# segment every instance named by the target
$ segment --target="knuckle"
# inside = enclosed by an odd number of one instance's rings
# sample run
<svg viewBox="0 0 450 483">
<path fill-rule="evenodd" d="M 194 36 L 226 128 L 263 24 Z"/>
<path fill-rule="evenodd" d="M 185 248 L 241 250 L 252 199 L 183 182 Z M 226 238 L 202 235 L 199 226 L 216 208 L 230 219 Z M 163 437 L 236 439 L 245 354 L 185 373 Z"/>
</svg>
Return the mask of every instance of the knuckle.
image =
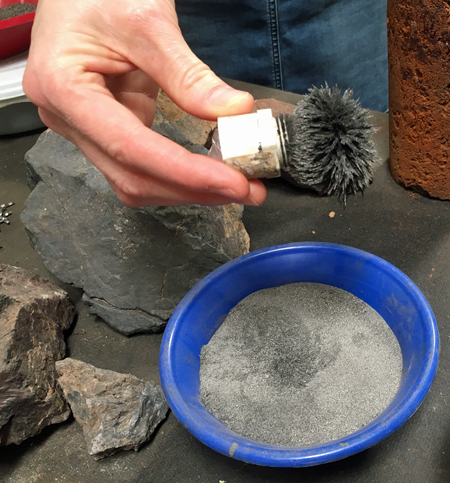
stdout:
<svg viewBox="0 0 450 483">
<path fill-rule="evenodd" d="M 180 81 L 182 88 L 188 91 L 195 88 L 199 84 L 203 83 L 210 76 L 214 75 L 209 67 L 201 62 L 198 62 L 191 66 L 183 72 L 182 76 Z"/>
<path fill-rule="evenodd" d="M 129 144 L 121 140 L 119 141 L 112 142 L 106 147 L 106 151 L 109 156 L 115 160 L 120 164 L 125 164 L 127 159 L 127 151 L 125 146 Z"/>
<path fill-rule="evenodd" d="M 164 17 L 162 9 L 153 1 L 146 1 L 142 2 L 130 2 L 124 13 L 124 18 L 128 24 L 136 29 L 141 30 L 143 25 L 153 24 L 160 21 Z"/>
<path fill-rule="evenodd" d="M 131 130 L 124 127 L 124 129 L 118 138 L 109 140 L 109 142 L 105 142 L 104 149 L 108 155 L 120 164 L 128 167 L 139 172 L 142 168 L 142 163 L 137 159 L 130 155 L 130 146 L 134 146 L 141 135 L 141 130 L 148 130 L 143 124 L 140 129 L 138 126 L 138 128 Z"/>
<path fill-rule="evenodd" d="M 142 201 L 144 198 L 142 191 L 139 186 L 127 179 L 121 179 L 114 183 L 115 191 L 117 196 L 122 203 L 129 207 L 135 207 L 142 206 Z"/>
<path fill-rule="evenodd" d="M 58 70 L 46 68 L 44 64 L 41 69 L 35 69 L 34 67 L 30 66 L 26 68 L 23 79 L 23 89 L 25 94 L 29 100 L 39 107 L 44 108 L 51 108 L 53 103 L 58 103 L 58 99 L 63 98 L 67 96 L 67 80 L 62 77 Z"/>
<path fill-rule="evenodd" d="M 50 116 L 46 110 L 39 108 L 38 111 L 39 116 L 42 121 L 45 125 L 46 126 L 56 132 L 57 132 L 57 128 L 56 124 L 51 116 Z"/>
<path fill-rule="evenodd" d="M 30 101 L 39 107 L 42 107 L 45 103 L 45 101 L 38 77 L 35 71 L 31 70 L 31 68 L 27 68 L 25 71 L 22 83 L 23 89 L 25 94 Z"/>
<path fill-rule="evenodd" d="M 178 21 L 174 6 L 169 1 L 144 0 L 139 2 L 127 2 L 127 6 L 122 13 L 121 20 L 125 27 L 122 31 L 122 35 L 135 45 L 145 45 L 137 39 L 144 39 L 148 49 L 148 42 L 152 42 L 154 46 L 159 46 L 176 32 L 179 32 Z"/>
</svg>

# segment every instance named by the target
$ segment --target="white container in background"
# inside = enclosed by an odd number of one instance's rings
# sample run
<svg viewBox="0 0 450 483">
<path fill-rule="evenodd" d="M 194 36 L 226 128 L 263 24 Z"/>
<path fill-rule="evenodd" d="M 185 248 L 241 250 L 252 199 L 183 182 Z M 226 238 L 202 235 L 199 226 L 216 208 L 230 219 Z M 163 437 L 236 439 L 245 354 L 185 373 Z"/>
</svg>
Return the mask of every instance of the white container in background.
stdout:
<svg viewBox="0 0 450 483">
<path fill-rule="evenodd" d="M 37 107 L 26 97 L 23 90 L 22 81 L 27 61 L 28 53 L 26 52 L 18 55 L 0 60 L 0 135 L 7 135 L 20 133 L 42 128 L 45 126 L 39 118 Z"/>
</svg>

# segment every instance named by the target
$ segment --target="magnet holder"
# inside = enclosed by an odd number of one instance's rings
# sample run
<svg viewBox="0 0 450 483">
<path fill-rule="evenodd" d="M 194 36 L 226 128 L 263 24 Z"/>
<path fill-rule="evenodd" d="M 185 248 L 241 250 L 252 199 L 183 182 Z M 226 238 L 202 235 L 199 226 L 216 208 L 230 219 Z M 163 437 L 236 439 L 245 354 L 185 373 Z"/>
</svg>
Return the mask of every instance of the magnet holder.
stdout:
<svg viewBox="0 0 450 483">
<path fill-rule="evenodd" d="M 224 163 L 238 170 L 249 179 L 260 178 L 272 178 L 281 176 L 280 165 L 280 143 L 276 119 L 272 115 L 271 109 L 263 109 L 253 113 L 235 116 L 218 118 L 218 132 L 222 156 Z"/>
</svg>

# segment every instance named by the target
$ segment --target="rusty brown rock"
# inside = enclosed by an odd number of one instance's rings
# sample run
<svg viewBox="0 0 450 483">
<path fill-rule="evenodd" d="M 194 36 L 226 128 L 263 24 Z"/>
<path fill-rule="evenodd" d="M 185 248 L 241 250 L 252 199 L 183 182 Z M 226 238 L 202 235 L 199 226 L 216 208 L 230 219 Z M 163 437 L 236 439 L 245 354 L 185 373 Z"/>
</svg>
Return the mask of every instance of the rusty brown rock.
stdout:
<svg viewBox="0 0 450 483">
<path fill-rule="evenodd" d="M 254 111 L 259 110 L 271 108 L 272 110 L 272 116 L 277 117 L 281 114 L 287 115 L 292 114 L 295 107 L 295 105 L 274 99 L 275 98 L 270 98 L 266 99 L 259 99 L 255 101 Z"/>
<path fill-rule="evenodd" d="M 450 3 L 431 0 L 388 0 L 389 89 L 390 125 L 390 167 L 393 178 L 402 185 L 440 199 L 450 199 L 450 65 L 448 61 L 450 52 Z"/>
<path fill-rule="evenodd" d="M 63 331 L 69 328 L 74 318 L 74 309 L 66 293 L 49 282 L 20 268 L 0 264 L 0 445 L 17 444 L 28 438 L 37 434 L 46 426 L 64 421 L 70 414 L 70 410 L 56 382 L 55 361 L 64 357 L 65 351 Z"/>
<path fill-rule="evenodd" d="M 157 106 L 161 111 L 174 125 L 177 129 L 179 131 L 194 144 L 199 144 L 204 146 L 207 143 L 212 130 L 213 130 L 217 122 L 202 120 L 188 114 L 179 107 L 162 91 L 160 90 L 157 101 Z"/>
</svg>

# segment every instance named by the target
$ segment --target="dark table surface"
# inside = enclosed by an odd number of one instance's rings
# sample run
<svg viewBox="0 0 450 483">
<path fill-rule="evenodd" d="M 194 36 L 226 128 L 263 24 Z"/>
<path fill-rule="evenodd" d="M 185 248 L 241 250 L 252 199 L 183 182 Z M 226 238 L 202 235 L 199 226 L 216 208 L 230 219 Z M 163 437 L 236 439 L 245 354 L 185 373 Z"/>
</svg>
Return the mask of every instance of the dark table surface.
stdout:
<svg viewBox="0 0 450 483">
<path fill-rule="evenodd" d="M 268 199 L 262 207 L 245 209 L 244 222 L 251 239 L 251 250 L 287 242 L 316 241 L 339 243 L 365 250 L 381 257 L 398 267 L 416 283 L 430 303 L 438 323 L 441 343 L 440 365 L 431 390 L 414 416 L 396 432 L 372 448 L 344 460 L 312 468 L 286 469 L 258 467 L 240 462 L 214 452 L 191 436 L 171 413 L 149 443 L 136 452 L 121 452 L 98 462 L 88 455 L 81 428 L 75 420 L 47 428 L 39 435 L 20 444 L 0 448 L 0 481 L 19 483 L 77 482 L 178 483 L 192 482 L 213 483 L 294 482 L 317 483 L 393 482 L 424 483 L 450 482 L 450 292 L 450 202 L 430 199 L 407 190 L 395 183 L 390 176 L 388 164 L 388 120 L 386 114 L 374 113 L 373 121 L 380 129 L 376 136 L 376 143 L 383 161 L 376 169 L 373 183 L 362 196 L 351 196 L 345 209 L 338 201 L 296 189 L 282 180 L 267 180 Z M 60 282 L 51 275 L 31 247 L 19 217 L 28 194 L 24 153 L 32 147 L 40 133 L 35 132 L 0 138 L 0 203 L 13 201 L 11 225 L 0 225 L 0 262 L 19 266 L 41 275 L 67 290 L 78 311 L 78 320 L 67 336 L 68 355 L 100 367 L 158 381 L 158 358 L 161 333 L 126 337 L 114 331 L 99 319 L 89 314 L 81 301 L 81 291 Z M 257 98 L 275 97 L 286 102 L 296 102 L 299 96 L 250 85 L 230 82 L 251 91 Z M 328 216 L 331 210 L 337 214 L 333 219 Z"/>
</svg>

